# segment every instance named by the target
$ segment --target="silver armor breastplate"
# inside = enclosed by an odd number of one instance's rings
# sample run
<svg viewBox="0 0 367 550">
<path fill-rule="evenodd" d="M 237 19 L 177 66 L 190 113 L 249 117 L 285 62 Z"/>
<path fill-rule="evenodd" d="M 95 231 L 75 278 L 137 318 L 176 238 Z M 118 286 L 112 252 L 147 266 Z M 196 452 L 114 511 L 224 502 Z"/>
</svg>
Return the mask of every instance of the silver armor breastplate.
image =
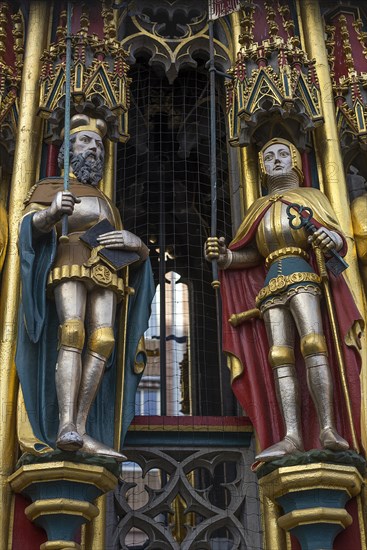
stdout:
<svg viewBox="0 0 367 550">
<path fill-rule="evenodd" d="M 309 247 L 307 240 L 307 235 L 304 229 L 296 230 L 291 229 L 289 225 L 289 220 L 286 211 L 287 205 L 279 201 L 273 203 L 269 210 L 265 214 L 259 225 L 256 237 L 256 241 L 259 252 L 263 257 L 267 257 L 271 253 L 282 248 L 291 246 L 301 248 L 306 251 Z"/>
<path fill-rule="evenodd" d="M 114 226 L 114 221 L 112 212 L 108 204 L 103 198 L 97 197 L 81 197 L 81 202 L 75 204 L 74 211 L 72 215 L 68 217 L 69 223 L 69 233 L 82 231 L 86 231 L 100 221 L 105 218 Z M 60 223 L 57 228 L 59 233 L 61 225 Z"/>
</svg>

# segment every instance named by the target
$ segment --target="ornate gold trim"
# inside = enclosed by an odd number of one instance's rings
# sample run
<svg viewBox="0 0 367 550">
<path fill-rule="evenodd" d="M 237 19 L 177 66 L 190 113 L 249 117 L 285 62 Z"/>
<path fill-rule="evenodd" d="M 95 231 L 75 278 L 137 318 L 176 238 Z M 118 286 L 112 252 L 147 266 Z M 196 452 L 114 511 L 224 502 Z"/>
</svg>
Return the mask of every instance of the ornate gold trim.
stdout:
<svg viewBox="0 0 367 550">
<path fill-rule="evenodd" d="M 103 492 L 107 492 L 113 489 L 116 485 L 116 477 L 106 469 L 100 466 L 82 464 L 63 461 L 64 462 L 52 462 L 30 465 L 25 465 L 20 468 L 8 478 L 9 484 L 14 492 L 20 493 L 32 483 L 39 483 L 59 480 L 63 480 L 94 485 Z"/>
<path fill-rule="evenodd" d="M 289 530 L 301 525 L 320 523 L 335 523 L 341 525 L 344 529 L 350 525 L 353 521 L 351 516 L 345 509 L 341 509 L 324 507 L 318 507 L 316 508 L 311 508 L 299 510 L 295 510 L 284 515 L 279 518 L 278 521 L 279 526 L 286 530 Z"/>
<path fill-rule="evenodd" d="M 363 53 L 366 58 L 367 58 L 367 33 L 363 31 L 363 22 L 361 18 L 359 8 L 358 10 L 358 17 L 352 24 L 356 32 L 359 41 L 363 49 Z"/>
<path fill-rule="evenodd" d="M 19 389 L 17 407 L 17 427 L 18 441 L 22 452 L 29 452 L 34 455 L 40 455 L 52 452 L 54 449 L 50 447 L 40 440 L 35 436 L 26 410 L 22 389 L 20 386 Z M 38 450 L 35 446 L 39 446 Z"/>
<path fill-rule="evenodd" d="M 280 275 L 274 278 L 270 279 L 268 285 L 261 289 L 256 297 L 255 302 L 257 306 L 266 298 L 282 292 L 286 291 L 288 286 L 299 283 L 314 283 L 321 284 L 321 279 L 318 275 L 314 273 L 301 272 L 297 272 L 289 275 Z"/>
<path fill-rule="evenodd" d="M 105 549 L 106 545 L 106 520 L 107 506 L 106 493 L 97 499 L 95 503 L 99 510 L 99 515 L 92 521 L 85 524 L 82 533 L 82 549 L 87 550 L 94 548 L 97 549 Z"/>
<path fill-rule="evenodd" d="M 25 509 L 25 514 L 29 520 L 33 521 L 39 517 L 45 515 L 54 515 L 61 514 L 82 516 L 85 519 L 89 521 L 96 517 L 99 513 L 98 507 L 88 502 L 72 499 L 58 498 L 56 499 L 51 499 L 37 500 L 35 501 Z"/>
<path fill-rule="evenodd" d="M 231 384 L 238 378 L 243 374 L 244 368 L 241 360 L 233 354 L 227 352 L 226 354 L 227 358 L 227 365 L 230 371 Z"/>
<path fill-rule="evenodd" d="M 195 433 L 197 432 L 219 432 L 221 433 L 226 432 L 239 433 L 237 432 L 248 433 L 252 433 L 253 429 L 252 425 L 248 425 L 238 426 L 209 425 L 204 423 L 205 424 L 185 425 L 180 425 L 179 430 L 181 432 L 192 432 L 194 429 Z M 152 425 L 147 422 L 146 424 L 130 425 L 129 432 L 135 432 L 152 430 Z M 164 430 L 164 432 L 177 432 L 177 425 L 170 425 L 162 423 L 163 424 L 153 426 L 157 430 Z"/>
<path fill-rule="evenodd" d="M 262 303 L 260 308 L 262 317 L 265 311 L 275 305 L 278 306 L 287 304 L 292 297 L 297 295 L 301 292 L 306 292 L 311 294 L 315 296 L 322 296 L 321 288 L 317 287 L 312 284 L 300 285 L 296 287 L 289 289 L 286 293 L 281 295 L 275 296 L 266 300 L 266 302 Z"/>
<path fill-rule="evenodd" d="M 309 260 L 309 254 L 301 248 L 297 247 L 289 246 L 291 247 L 287 247 L 281 248 L 269 254 L 265 260 L 265 266 L 267 270 L 273 262 L 278 259 L 282 257 L 288 256 L 292 256 L 296 255 L 301 257 L 307 261 Z"/>
<path fill-rule="evenodd" d="M 143 354 L 146 358 L 146 354 L 145 341 L 144 336 L 142 336 L 139 341 L 135 352 L 134 369 L 134 373 L 139 375 L 143 373 L 145 368 L 145 362 L 143 361 L 137 361 L 137 358 L 139 354 Z"/>
<path fill-rule="evenodd" d="M 362 492 L 361 495 L 357 495 L 356 500 L 357 500 L 358 516 L 358 520 L 360 533 L 362 549 L 367 547 L 366 542 L 366 528 L 364 516 L 364 512 L 362 498 Z"/>
<path fill-rule="evenodd" d="M 260 501 L 263 508 L 261 516 L 264 531 L 265 545 L 265 550 L 288 550 L 287 537 L 286 533 L 279 525 L 279 518 L 281 514 L 281 507 L 274 502 L 269 498 L 264 496 Z M 259 489 L 261 494 L 261 485 Z"/>
<path fill-rule="evenodd" d="M 53 268 L 48 277 L 47 288 L 48 291 L 64 280 L 76 279 L 80 280 L 93 281 L 95 284 L 109 288 L 121 297 L 124 295 L 124 289 L 123 280 L 114 273 L 106 266 L 101 263 L 92 267 L 88 267 L 77 265 L 64 265 Z"/>
<path fill-rule="evenodd" d="M 11 505 L 9 517 L 9 530 L 8 543 L 7 550 L 12 550 L 13 546 L 13 542 L 14 522 L 15 500 L 15 494 L 12 494 L 11 503 Z"/>
<path fill-rule="evenodd" d="M 40 546 L 40 550 L 81 550 L 81 546 L 77 543 L 72 541 L 68 541 L 59 540 L 55 541 L 49 541 L 44 543 Z"/>
<path fill-rule="evenodd" d="M 115 121 L 109 119 L 110 131 L 110 138 L 114 140 L 124 142 L 128 139 L 127 118 L 127 113 L 129 106 L 129 87 L 131 80 L 127 75 L 128 65 L 126 61 L 127 53 L 116 38 L 115 18 L 112 8 L 106 2 L 102 2 L 100 15 L 103 20 L 104 37 L 100 38 L 89 29 L 89 5 L 85 5 L 80 16 L 80 27 L 74 30 L 72 41 L 74 48 L 74 61 L 71 71 L 71 94 L 74 105 L 79 112 L 88 101 L 92 100 L 97 96 L 103 99 L 104 107 L 116 115 Z M 66 36 L 66 11 L 62 11 L 60 16 L 56 40 L 44 51 L 41 59 L 43 60 L 40 82 L 41 93 L 40 106 L 40 116 L 47 119 L 57 110 L 62 108 L 59 101 L 64 97 L 65 67 L 64 57 Z M 51 139 L 60 138 L 60 127 L 55 131 L 51 131 L 47 137 Z"/>
<path fill-rule="evenodd" d="M 301 491 L 318 488 L 318 489 L 341 490 L 347 492 L 350 498 L 359 494 L 361 491 L 363 480 L 357 469 L 351 466 L 347 466 L 334 464 L 317 463 L 313 464 L 280 468 L 265 476 L 259 482 L 265 495 L 273 500 L 288 493 L 296 491 Z"/>
</svg>

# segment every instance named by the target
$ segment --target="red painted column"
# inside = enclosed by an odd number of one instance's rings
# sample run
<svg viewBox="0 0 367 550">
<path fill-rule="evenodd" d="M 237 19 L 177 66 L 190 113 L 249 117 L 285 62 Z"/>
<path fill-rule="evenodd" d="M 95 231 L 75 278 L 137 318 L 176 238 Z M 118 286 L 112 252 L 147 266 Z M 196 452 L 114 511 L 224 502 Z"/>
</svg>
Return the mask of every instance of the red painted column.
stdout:
<svg viewBox="0 0 367 550">
<path fill-rule="evenodd" d="M 304 176 L 303 186 L 306 187 L 312 187 L 311 174 L 309 159 L 307 152 L 303 152 L 301 156 L 302 160 L 302 164 Z"/>
<path fill-rule="evenodd" d="M 46 172 L 46 177 L 56 176 L 58 171 L 58 157 L 59 149 L 57 146 L 53 144 L 49 144 L 48 147 L 47 153 Z"/>
</svg>

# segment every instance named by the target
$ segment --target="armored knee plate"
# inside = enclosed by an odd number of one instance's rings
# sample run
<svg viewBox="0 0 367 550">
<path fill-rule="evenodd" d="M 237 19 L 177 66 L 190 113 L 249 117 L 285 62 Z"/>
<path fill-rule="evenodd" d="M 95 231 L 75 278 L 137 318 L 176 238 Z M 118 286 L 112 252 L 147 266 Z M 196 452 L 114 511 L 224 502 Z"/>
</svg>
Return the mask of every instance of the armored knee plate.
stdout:
<svg viewBox="0 0 367 550">
<path fill-rule="evenodd" d="M 274 368 L 278 368 L 287 365 L 294 365 L 295 361 L 294 353 L 293 348 L 289 346 L 284 345 L 282 346 L 272 346 L 269 351 L 268 357 L 270 365 Z"/>
<path fill-rule="evenodd" d="M 305 359 L 318 355 L 327 356 L 328 353 L 325 336 L 323 334 L 315 333 L 311 333 L 304 336 L 301 340 L 300 345 L 302 354 Z"/>
<path fill-rule="evenodd" d="M 59 348 L 63 347 L 66 348 L 71 348 L 80 352 L 83 350 L 85 337 L 85 333 L 84 322 L 80 319 L 74 318 L 66 321 L 61 325 L 59 327 Z"/>
<path fill-rule="evenodd" d="M 111 354 L 115 343 L 114 332 L 112 327 L 102 327 L 93 331 L 90 335 L 88 341 L 87 347 L 89 351 L 98 355 L 105 359 L 107 359 Z"/>
</svg>

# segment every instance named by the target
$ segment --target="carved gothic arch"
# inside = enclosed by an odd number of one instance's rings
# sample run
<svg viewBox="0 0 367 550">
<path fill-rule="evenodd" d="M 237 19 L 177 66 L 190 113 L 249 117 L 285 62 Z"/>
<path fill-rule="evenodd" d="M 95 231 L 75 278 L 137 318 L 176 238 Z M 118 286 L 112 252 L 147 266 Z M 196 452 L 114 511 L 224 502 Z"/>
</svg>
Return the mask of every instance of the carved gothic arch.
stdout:
<svg viewBox="0 0 367 550">
<path fill-rule="evenodd" d="M 137 58 L 141 56 L 148 56 L 150 65 L 163 72 L 171 85 L 183 68 L 197 68 L 197 59 L 204 59 L 208 57 L 209 45 L 207 13 L 207 3 L 202 0 L 198 0 L 194 8 L 191 2 L 181 0 L 159 3 L 159 6 L 154 6 L 149 0 L 136 0 L 134 8 L 122 15 L 120 21 L 120 28 L 123 35 L 120 37 L 122 46 L 129 54 L 127 61 L 132 65 L 136 63 Z M 226 19 L 215 22 L 215 54 L 217 68 L 224 72 L 230 68 L 231 62 L 231 38 Z"/>
</svg>

